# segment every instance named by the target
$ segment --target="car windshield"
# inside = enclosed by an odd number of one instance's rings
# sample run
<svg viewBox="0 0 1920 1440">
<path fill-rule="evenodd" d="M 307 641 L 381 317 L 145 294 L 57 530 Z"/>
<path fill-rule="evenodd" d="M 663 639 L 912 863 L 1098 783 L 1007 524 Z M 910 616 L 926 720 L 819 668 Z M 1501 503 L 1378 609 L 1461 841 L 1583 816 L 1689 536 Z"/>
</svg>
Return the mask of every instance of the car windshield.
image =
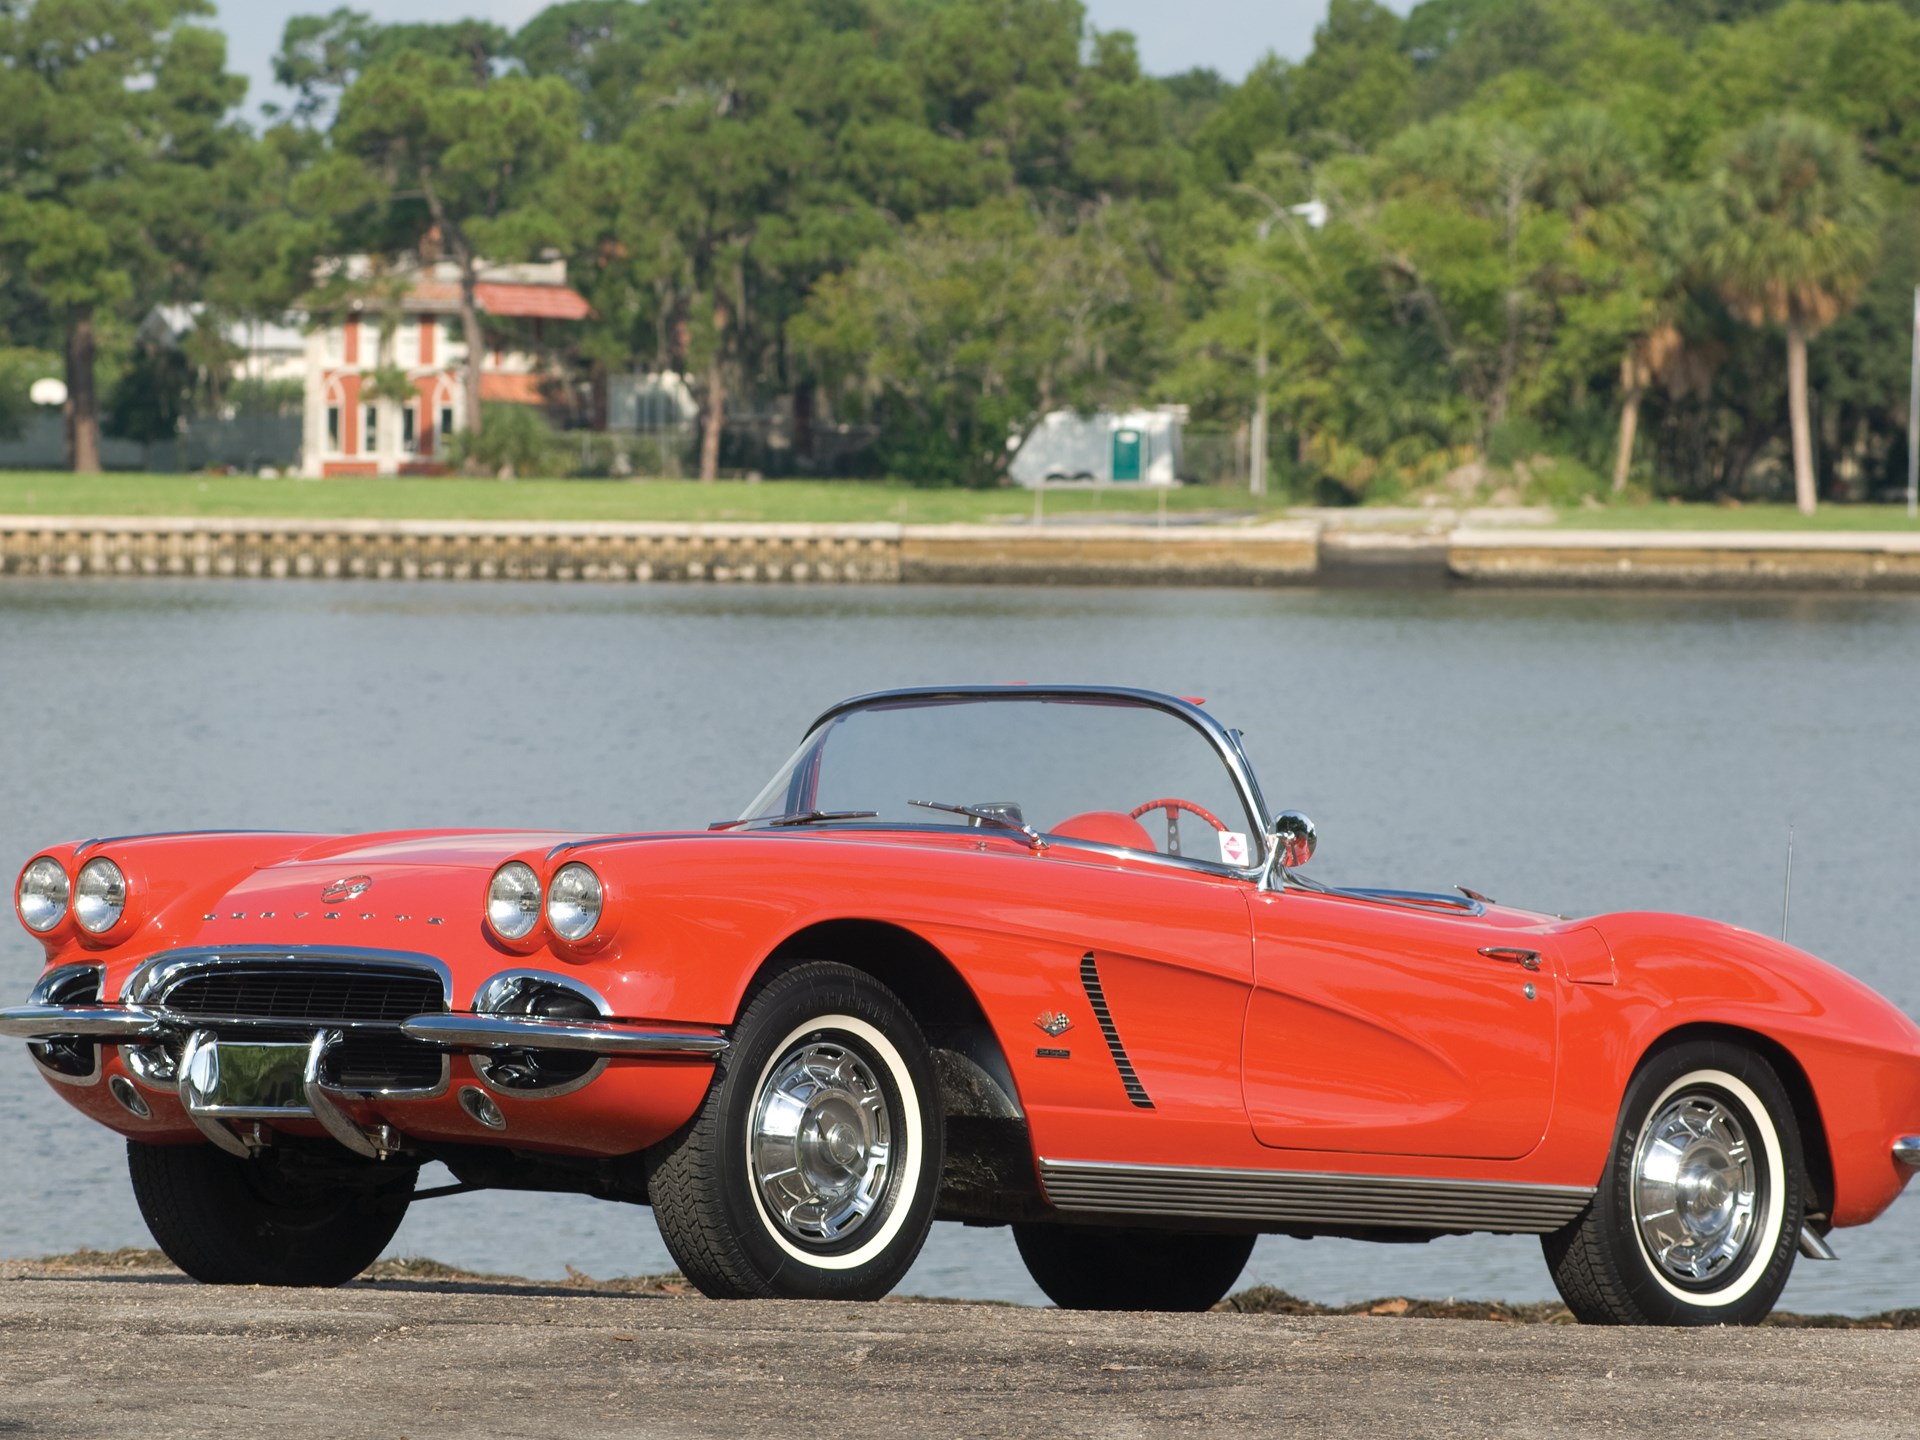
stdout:
<svg viewBox="0 0 1920 1440">
<path fill-rule="evenodd" d="M 1007 694 L 884 698 L 838 714 L 819 725 L 735 824 L 745 828 L 814 825 L 1030 829 L 1051 840 L 1089 842 L 1234 869 L 1261 863 L 1260 827 L 1215 735 L 1176 706 L 1117 696 L 1030 694 L 1011 689 Z"/>
</svg>

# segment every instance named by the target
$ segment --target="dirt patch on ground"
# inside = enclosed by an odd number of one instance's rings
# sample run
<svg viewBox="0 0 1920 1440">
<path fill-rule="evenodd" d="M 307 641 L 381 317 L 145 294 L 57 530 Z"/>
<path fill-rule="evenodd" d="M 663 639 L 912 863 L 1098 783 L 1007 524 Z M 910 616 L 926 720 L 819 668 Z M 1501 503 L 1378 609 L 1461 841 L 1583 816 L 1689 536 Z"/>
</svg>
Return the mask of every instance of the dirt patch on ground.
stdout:
<svg viewBox="0 0 1920 1440">
<path fill-rule="evenodd" d="M 1328 1305 L 1298 1297 L 1277 1287 L 1261 1285 L 1235 1293 L 1213 1308 L 1218 1312 L 1309 1317 L 1362 1317 L 1482 1321 L 1529 1325 L 1571 1325 L 1579 1323 L 1559 1301 L 1516 1303 L 1500 1301 L 1383 1297 L 1345 1305 Z M 513 1275 L 462 1269 L 425 1257 L 380 1259 L 354 1283 L 360 1285 L 440 1283 L 507 1287 L 532 1285 L 546 1291 L 697 1297 L 698 1291 L 678 1272 L 599 1279 L 569 1265 L 565 1281 L 532 1281 Z M 159 1250 L 129 1247 L 110 1251 L 88 1249 L 11 1263 L 16 1273 L 43 1273 L 50 1276 L 121 1271 L 179 1273 Z M 1907 1308 L 1860 1316 L 1775 1312 L 1764 1324 L 1781 1328 L 1920 1331 L 1920 1309 Z M 921 1304 L 1006 1304 L 1002 1302 L 958 1301 L 945 1297 L 896 1295 L 890 1301 Z"/>
</svg>

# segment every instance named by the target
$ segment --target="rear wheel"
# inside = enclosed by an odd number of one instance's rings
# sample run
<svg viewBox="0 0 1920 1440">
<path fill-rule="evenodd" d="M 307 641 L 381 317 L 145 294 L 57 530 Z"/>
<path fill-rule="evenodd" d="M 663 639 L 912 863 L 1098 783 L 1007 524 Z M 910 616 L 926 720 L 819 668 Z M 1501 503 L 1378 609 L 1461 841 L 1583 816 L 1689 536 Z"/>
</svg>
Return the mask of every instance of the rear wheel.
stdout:
<svg viewBox="0 0 1920 1440">
<path fill-rule="evenodd" d="M 298 1163 L 270 1150 L 249 1161 L 205 1145 L 158 1146 L 129 1141 L 129 1171 L 136 1200 L 155 1242 L 181 1270 L 202 1283 L 326 1287 L 341 1285 L 364 1271 L 389 1243 L 403 1220 L 417 1171 L 413 1166 L 386 1162 L 379 1171 L 341 1177 L 337 1167 L 303 1172 Z"/>
<path fill-rule="evenodd" d="M 931 1224 L 944 1154 L 939 1085 L 926 1044 L 910 1013 L 890 991 L 863 973 L 838 964 L 810 962 L 780 975 L 749 1001 L 699 1115 L 649 1156 L 648 1191 L 663 1240 L 685 1275 L 711 1298 L 878 1299 L 897 1285 L 917 1256 Z"/>
<path fill-rule="evenodd" d="M 1791 1273 L 1803 1218 L 1803 1154 L 1792 1106 L 1773 1068 L 1757 1053 L 1727 1041 L 1683 1043 L 1650 1058 L 1628 1087 L 1610 1161 L 1595 1197 L 1581 1217 L 1542 1241 L 1558 1289 L 1577 1318 L 1588 1323 L 1684 1325 L 1758 1324 L 1772 1310 Z"/>
<path fill-rule="evenodd" d="M 1012 1227 L 1016 1244 L 1033 1280 L 1055 1304 L 1063 1309 L 1205 1311 L 1225 1297 L 1242 1273 L 1254 1245 L 1253 1235 L 1193 1234 L 1099 1226 L 1017 1223 Z"/>
</svg>

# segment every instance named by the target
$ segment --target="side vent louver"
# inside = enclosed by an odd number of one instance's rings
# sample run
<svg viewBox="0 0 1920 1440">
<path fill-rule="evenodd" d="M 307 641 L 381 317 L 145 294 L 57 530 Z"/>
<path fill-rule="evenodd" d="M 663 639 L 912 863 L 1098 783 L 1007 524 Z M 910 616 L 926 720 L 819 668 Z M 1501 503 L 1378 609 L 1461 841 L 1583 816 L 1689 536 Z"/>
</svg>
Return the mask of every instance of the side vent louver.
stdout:
<svg viewBox="0 0 1920 1440">
<path fill-rule="evenodd" d="M 1130 1061 L 1113 1020 L 1102 986 L 1094 953 L 1090 951 L 1083 956 L 1081 964 L 1081 978 L 1085 992 L 1130 1101 L 1135 1107 L 1151 1109 L 1154 1105 Z"/>
</svg>

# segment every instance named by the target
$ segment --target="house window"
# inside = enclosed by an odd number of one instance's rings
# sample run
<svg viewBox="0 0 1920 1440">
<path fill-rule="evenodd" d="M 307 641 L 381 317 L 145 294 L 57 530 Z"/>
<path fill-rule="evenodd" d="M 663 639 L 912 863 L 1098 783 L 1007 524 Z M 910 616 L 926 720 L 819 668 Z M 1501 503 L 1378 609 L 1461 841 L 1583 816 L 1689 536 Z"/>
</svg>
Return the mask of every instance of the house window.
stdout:
<svg viewBox="0 0 1920 1440">
<path fill-rule="evenodd" d="M 337 405 L 328 405 L 326 412 L 326 446 L 329 453 L 340 453 L 342 408 Z"/>
<path fill-rule="evenodd" d="M 411 369 L 420 365 L 420 333 L 419 322 L 410 317 L 400 321 L 395 338 L 395 362 L 399 367 Z"/>
<path fill-rule="evenodd" d="M 364 427 L 361 450 L 363 454 L 376 454 L 378 449 L 378 406 L 370 404 L 364 407 Z"/>
<path fill-rule="evenodd" d="M 443 437 L 450 437 L 454 431 L 454 412 L 451 405 L 442 405 L 439 411 L 439 434 Z"/>
<path fill-rule="evenodd" d="M 417 405 L 409 403 L 401 410 L 401 439 L 403 452 L 410 455 L 418 452 L 418 430 L 417 425 L 419 412 Z"/>
<path fill-rule="evenodd" d="M 334 326 L 325 330 L 325 355 L 328 362 L 334 364 L 343 363 L 345 354 L 345 334 L 344 327 Z"/>
</svg>

